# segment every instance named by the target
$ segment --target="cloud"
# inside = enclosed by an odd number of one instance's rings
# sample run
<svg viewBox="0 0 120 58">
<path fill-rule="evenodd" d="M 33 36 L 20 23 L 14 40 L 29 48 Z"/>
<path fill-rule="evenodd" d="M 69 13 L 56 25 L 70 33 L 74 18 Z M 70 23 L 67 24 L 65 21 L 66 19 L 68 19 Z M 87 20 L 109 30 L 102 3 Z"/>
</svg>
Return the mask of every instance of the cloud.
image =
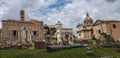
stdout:
<svg viewBox="0 0 120 58">
<path fill-rule="evenodd" d="M 26 20 L 28 20 L 32 18 L 33 18 L 44 21 L 44 23 L 49 24 L 56 24 L 56 23 L 59 19 L 63 24 L 64 27 L 68 27 L 73 28 L 74 32 L 75 35 L 76 31 L 76 26 L 78 23 L 82 23 L 87 12 L 88 12 L 93 19 L 94 21 L 98 19 L 115 19 L 119 20 L 120 18 L 120 7 L 119 9 L 120 5 L 120 0 L 98 0 L 100 1 L 96 0 L 0 0 L 0 18 L 3 19 L 19 19 L 19 11 L 22 9 L 24 9 L 26 13 Z"/>
</svg>

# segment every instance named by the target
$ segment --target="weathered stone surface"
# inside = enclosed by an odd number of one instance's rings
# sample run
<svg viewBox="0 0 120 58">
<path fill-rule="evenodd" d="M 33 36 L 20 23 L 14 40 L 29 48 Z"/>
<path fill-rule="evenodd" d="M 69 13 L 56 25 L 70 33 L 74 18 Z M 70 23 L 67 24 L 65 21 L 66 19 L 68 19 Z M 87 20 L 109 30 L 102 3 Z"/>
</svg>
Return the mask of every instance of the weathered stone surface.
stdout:
<svg viewBox="0 0 120 58">
<path fill-rule="evenodd" d="M 79 44 L 75 44 L 71 45 L 59 45 L 47 46 L 47 52 L 52 52 L 58 50 L 67 49 L 74 48 L 85 47 L 89 45 L 85 44 L 81 44 L 83 45 Z"/>
<path fill-rule="evenodd" d="M 2 20 L 2 28 L 0 32 L 1 37 L 5 40 L 8 41 L 6 40 L 10 41 L 14 41 L 18 40 L 22 41 L 22 39 L 25 39 L 23 41 L 29 41 L 27 40 L 31 37 L 30 41 L 31 40 L 32 41 L 33 40 L 37 41 L 38 40 L 42 40 L 40 41 L 44 40 L 44 33 L 43 22 L 41 21 L 37 21 L 39 20 L 32 19 L 29 21 L 25 21 L 24 18 L 24 14 L 21 14 L 20 12 L 21 19 L 19 20 L 7 19 L 9 20 Z M 31 31 L 31 36 L 28 34 L 30 33 L 29 30 Z M 23 9 L 22 12 L 24 12 Z"/>
<path fill-rule="evenodd" d="M 46 43 L 41 41 L 42 42 L 34 42 L 34 45 L 35 49 L 46 48 L 47 44 Z"/>
</svg>

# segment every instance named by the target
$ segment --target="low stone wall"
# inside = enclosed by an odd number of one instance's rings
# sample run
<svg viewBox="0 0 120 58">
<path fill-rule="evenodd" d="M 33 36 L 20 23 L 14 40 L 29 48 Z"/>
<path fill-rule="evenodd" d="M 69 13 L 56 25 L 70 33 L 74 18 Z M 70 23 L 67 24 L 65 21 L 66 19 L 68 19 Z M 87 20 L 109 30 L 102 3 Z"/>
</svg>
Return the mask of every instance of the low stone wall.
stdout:
<svg viewBox="0 0 120 58">
<path fill-rule="evenodd" d="M 113 48 L 111 47 L 116 48 L 120 48 L 120 43 L 116 43 L 112 44 L 105 44 L 101 46 L 104 47 L 110 47 Z"/>
<path fill-rule="evenodd" d="M 47 44 L 46 43 L 41 41 L 42 42 L 34 42 L 34 46 L 36 50 L 37 49 L 46 48 Z"/>
<path fill-rule="evenodd" d="M 47 52 L 52 52 L 58 50 L 67 49 L 74 48 L 85 47 L 89 45 L 87 44 L 75 44 L 71 45 L 60 45 L 48 46 L 47 46 L 46 50 L 47 48 Z"/>
</svg>

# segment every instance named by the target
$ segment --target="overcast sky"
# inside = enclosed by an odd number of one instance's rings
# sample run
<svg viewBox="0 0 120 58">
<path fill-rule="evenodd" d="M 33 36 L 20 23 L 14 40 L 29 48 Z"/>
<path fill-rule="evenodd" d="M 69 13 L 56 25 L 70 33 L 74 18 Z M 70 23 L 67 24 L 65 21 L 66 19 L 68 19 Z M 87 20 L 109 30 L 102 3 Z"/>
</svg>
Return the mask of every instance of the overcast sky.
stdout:
<svg viewBox="0 0 120 58">
<path fill-rule="evenodd" d="M 21 9 L 25 10 L 26 20 L 35 19 L 42 21 L 44 21 L 45 24 L 51 24 L 49 25 L 57 23 L 58 20 L 62 22 L 64 27 L 65 27 L 73 28 L 75 34 L 76 30 L 75 32 L 76 28 L 76 26 L 78 23 L 82 23 L 87 12 L 88 12 L 90 16 L 91 16 L 94 21 L 98 19 L 107 20 L 120 20 L 120 0 L 0 0 L 0 20 L 12 19 L 19 20 L 19 12 Z M 1 21 L 0 24 L 1 26 Z"/>
</svg>

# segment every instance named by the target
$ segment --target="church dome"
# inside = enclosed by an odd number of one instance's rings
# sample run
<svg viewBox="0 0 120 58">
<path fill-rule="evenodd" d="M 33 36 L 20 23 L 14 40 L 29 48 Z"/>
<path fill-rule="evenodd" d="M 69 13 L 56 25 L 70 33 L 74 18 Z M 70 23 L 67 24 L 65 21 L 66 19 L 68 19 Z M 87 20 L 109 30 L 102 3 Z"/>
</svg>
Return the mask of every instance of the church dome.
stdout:
<svg viewBox="0 0 120 58">
<path fill-rule="evenodd" d="M 92 19 L 87 12 L 85 19 L 84 20 L 84 25 L 89 25 L 93 24 L 93 20 Z"/>
</svg>

